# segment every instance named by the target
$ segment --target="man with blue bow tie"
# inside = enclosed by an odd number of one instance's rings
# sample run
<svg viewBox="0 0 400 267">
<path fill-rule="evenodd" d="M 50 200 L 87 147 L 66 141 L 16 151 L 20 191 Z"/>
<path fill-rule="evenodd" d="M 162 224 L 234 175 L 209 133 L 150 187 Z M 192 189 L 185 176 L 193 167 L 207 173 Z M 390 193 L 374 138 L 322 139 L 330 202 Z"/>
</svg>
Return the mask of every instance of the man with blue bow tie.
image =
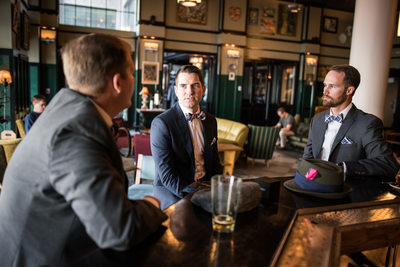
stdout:
<svg viewBox="0 0 400 267">
<path fill-rule="evenodd" d="M 360 75 L 357 69 L 349 65 L 334 65 L 330 70 L 326 76 L 324 82 L 323 105 L 331 109 L 315 115 L 310 124 L 309 136 L 307 145 L 304 150 L 303 158 L 314 158 L 321 159 L 337 163 L 342 166 L 347 177 L 355 175 L 358 176 L 378 176 L 390 178 L 394 178 L 399 168 L 387 144 L 383 138 L 383 125 L 381 120 L 372 114 L 368 114 L 358 109 L 352 102 L 352 98 L 360 82 Z"/>
<path fill-rule="evenodd" d="M 215 118 L 210 114 L 200 110 L 200 102 L 205 92 L 204 80 L 201 71 L 197 67 L 190 65 L 183 65 L 176 74 L 175 93 L 179 101 L 168 110 L 155 118 L 152 123 L 151 128 L 151 148 L 155 163 L 156 175 L 154 183 L 154 194 L 161 202 L 161 208 L 164 209 L 173 204 L 183 197 L 182 192 L 189 192 L 187 186 L 196 181 L 200 181 L 208 179 L 213 175 L 222 173 L 222 167 L 219 161 L 217 147 L 217 124 Z"/>
</svg>

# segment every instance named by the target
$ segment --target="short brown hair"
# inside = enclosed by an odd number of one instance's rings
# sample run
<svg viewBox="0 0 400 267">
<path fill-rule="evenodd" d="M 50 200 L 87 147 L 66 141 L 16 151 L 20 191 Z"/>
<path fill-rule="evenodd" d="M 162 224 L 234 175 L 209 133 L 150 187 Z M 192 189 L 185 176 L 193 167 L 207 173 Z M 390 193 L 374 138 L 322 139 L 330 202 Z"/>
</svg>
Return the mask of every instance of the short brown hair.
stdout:
<svg viewBox="0 0 400 267">
<path fill-rule="evenodd" d="M 360 74 L 358 70 L 352 66 L 350 65 L 345 64 L 343 65 L 333 65 L 330 69 L 330 71 L 342 72 L 346 75 L 345 76 L 343 79 L 343 83 L 344 81 L 346 87 L 352 86 L 356 89 L 357 89 L 360 83 Z"/>
<path fill-rule="evenodd" d="M 129 44 L 114 36 L 105 34 L 90 34 L 75 39 L 67 43 L 61 50 L 64 73 L 68 84 L 70 88 L 89 96 L 96 97 L 104 92 L 107 81 L 117 73 L 120 73 L 123 78 L 129 63 L 128 58 L 131 56 Z"/>
<path fill-rule="evenodd" d="M 283 113 L 286 112 L 286 111 L 284 107 L 279 107 L 277 110 L 277 114 L 279 112 Z"/>
<path fill-rule="evenodd" d="M 200 69 L 193 65 L 182 65 L 177 72 L 175 79 L 176 82 L 178 79 L 178 75 L 181 73 L 194 73 L 198 75 L 200 81 L 202 86 L 204 86 L 204 79 L 202 73 Z"/>
<path fill-rule="evenodd" d="M 32 102 L 35 103 L 39 103 L 37 102 L 44 101 L 46 104 L 47 102 L 47 98 L 45 96 L 38 94 L 39 95 L 34 95 L 32 98 Z"/>
</svg>

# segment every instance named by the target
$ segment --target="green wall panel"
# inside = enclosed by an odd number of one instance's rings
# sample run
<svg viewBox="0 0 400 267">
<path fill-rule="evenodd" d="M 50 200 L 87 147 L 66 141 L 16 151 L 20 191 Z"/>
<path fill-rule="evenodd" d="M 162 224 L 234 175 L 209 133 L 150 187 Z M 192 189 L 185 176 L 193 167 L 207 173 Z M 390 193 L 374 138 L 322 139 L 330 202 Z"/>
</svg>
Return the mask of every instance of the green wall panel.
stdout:
<svg viewBox="0 0 400 267">
<path fill-rule="evenodd" d="M 217 106 L 217 117 L 223 118 L 236 121 L 240 121 L 240 117 L 242 97 L 242 91 L 237 90 L 238 86 L 242 86 L 242 76 L 236 76 L 236 79 L 232 81 L 229 80 L 228 75 L 219 75 L 220 86 L 219 89 L 219 94 Z"/>
<path fill-rule="evenodd" d="M 40 75 L 42 87 L 44 87 L 40 89 L 44 90 L 47 88 L 51 89 L 50 90 L 50 94 L 45 96 L 49 99 L 47 100 L 50 101 L 57 91 L 57 78 L 56 80 L 57 74 L 56 65 L 54 64 L 41 64 L 41 73 Z M 40 91 L 42 90 L 37 90 Z"/>
<path fill-rule="evenodd" d="M 30 98 L 31 100 L 33 96 L 39 94 L 39 65 L 37 64 L 31 64 L 29 65 L 29 69 L 30 75 L 29 73 L 30 81 Z M 32 112 L 32 107 L 30 104 L 30 108 Z"/>
</svg>

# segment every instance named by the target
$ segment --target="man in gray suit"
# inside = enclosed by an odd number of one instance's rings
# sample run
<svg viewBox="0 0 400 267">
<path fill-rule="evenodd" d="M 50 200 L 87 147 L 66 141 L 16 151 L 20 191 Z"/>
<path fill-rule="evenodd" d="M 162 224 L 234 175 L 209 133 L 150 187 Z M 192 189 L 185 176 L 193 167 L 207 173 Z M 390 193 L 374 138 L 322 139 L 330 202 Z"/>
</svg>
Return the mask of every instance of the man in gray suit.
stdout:
<svg viewBox="0 0 400 267">
<path fill-rule="evenodd" d="M 131 98 L 134 91 L 134 66 L 131 57 L 129 44 L 113 36 L 102 34 L 90 34 L 71 41 L 62 48 L 62 57 L 65 76 L 70 89 L 61 89 L 36 122 L 35 125 L 16 149 L 6 171 L 2 191 L 0 195 L 0 266 L 62 266 L 71 265 L 99 248 L 104 249 L 125 250 L 142 241 L 151 233 L 156 231 L 167 216 L 159 210 L 159 200 L 147 196 L 143 200 L 131 201 L 127 199 L 127 180 L 123 168 L 120 155 L 111 132 L 112 118 L 125 108 L 131 106 Z"/>
<path fill-rule="evenodd" d="M 377 176 L 389 178 L 394 178 L 399 168 L 391 152 L 383 138 L 383 125 L 381 120 L 375 116 L 364 112 L 358 109 L 352 102 L 352 98 L 360 82 L 360 75 L 357 69 L 349 65 L 334 65 L 326 75 L 324 83 L 323 105 L 331 109 L 315 115 L 311 122 L 307 146 L 305 147 L 303 158 L 316 158 L 334 162 L 343 167 L 346 177 L 355 176 Z"/>
</svg>

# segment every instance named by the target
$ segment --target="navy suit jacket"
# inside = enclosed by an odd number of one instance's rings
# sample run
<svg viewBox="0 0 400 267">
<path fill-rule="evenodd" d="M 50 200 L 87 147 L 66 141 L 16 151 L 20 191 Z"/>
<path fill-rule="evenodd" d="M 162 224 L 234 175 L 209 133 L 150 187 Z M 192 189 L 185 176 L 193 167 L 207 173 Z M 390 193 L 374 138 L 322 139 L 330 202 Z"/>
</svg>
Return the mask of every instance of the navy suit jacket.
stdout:
<svg viewBox="0 0 400 267">
<path fill-rule="evenodd" d="M 183 197 L 182 190 L 189 185 L 194 182 L 194 177 L 195 171 L 193 146 L 188 124 L 186 119 L 178 103 L 165 112 L 159 115 L 152 121 L 151 130 L 151 147 L 152 153 L 155 163 L 155 171 L 156 175 L 154 183 L 154 194 L 161 202 L 161 208 L 163 209 L 173 204 Z M 207 180 L 213 175 L 222 173 L 222 168 L 219 161 L 217 146 L 217 124 L 215 118 L 210 114 L 206 112 L 206 119 L 202 121 L 204 137 L 204 162 L 206 174 L 203 179 Z"/>
<path fill-rule="evenodd" d="M 372 114 L 368 114 L 360 110 L 359 111 L 354 104 L 343 121 L 333 143 L 328 160 L 336 163 L 345 162 L 347 170 L 346 175 L 350 176 L 354 175 L 359 176 L 363 176 L 367 175 L 394 178 L 399 168 L 393 156 L 392 152 L 383 138 L 383 125 L 381 120 Z M 324 140 L 325 132 L 328 124 L 324 122 L 326 115 L 329 115 L 329 110 L 316 114 L 311 121 L 309 133 L 308 142 L 304 150 L 303 158 L 320 158 L 321 151 Z M 344 138 L 351 141 L 347 142 L 342 142 Z"/>
</svg>

